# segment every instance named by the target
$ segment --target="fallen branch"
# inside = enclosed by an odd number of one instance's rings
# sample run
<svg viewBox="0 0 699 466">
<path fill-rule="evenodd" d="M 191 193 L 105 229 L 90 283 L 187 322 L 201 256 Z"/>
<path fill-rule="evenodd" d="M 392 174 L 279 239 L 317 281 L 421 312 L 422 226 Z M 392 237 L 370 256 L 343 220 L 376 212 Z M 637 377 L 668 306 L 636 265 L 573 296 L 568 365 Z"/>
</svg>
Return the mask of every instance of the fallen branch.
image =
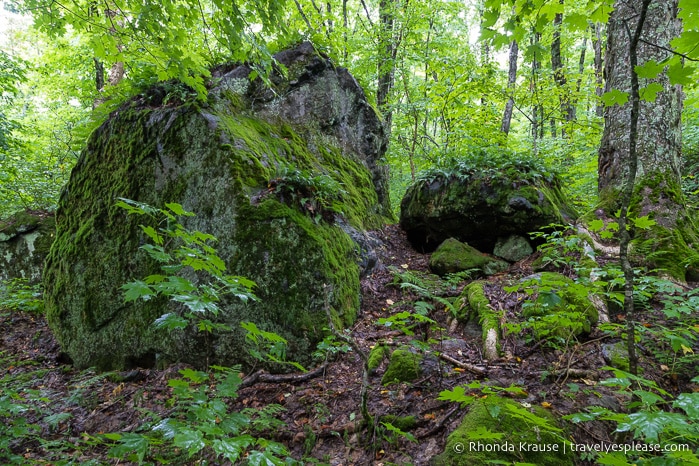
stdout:
<svg viewBox="0 0 699 466">
<path fill-rule="evenodd" d="M 434 435 L 444 428 L 445 425 L 449 418 L 459 409 L 459 405 L 457 404 L 450 409 L 439 422 L 428 431 L 417 436 L 418 439 L 422 439 L 430 437 Z"/>
<path fill-rule="evenodd" d="M 477 366 L 457 360 L 446 354 L 440 352 L 439 356 L 440 358 L 453 364 L 458 367 L 462 368 L 478 375 L 483 376 L 487 374 L 487 369 L 482 367 Z"/>
<path fill-rule="evenodd" d="M 581 379 L 598 380 L 600 375 L 600 370 L 595 369 L 591 370 L 571 368 L 556 370 L 548 371 L 540 371 L 539 374 L 548 378 L 565 376 L 567 378 L 569 377 L 577 379 Z"/>
<path fill-rule="evenodd" d="M 306 381 L 319 376 L 323 374 L 327 368 L 327 363 L 326 363 L 310 371 L 304 373 L 284 374 L 271 374 L 264 371 L 260 370 L 244 378 L 240 385 L 240 388 L 244 388 L 259 382 L 266 383 L 297 383 Z"/>
</svg>

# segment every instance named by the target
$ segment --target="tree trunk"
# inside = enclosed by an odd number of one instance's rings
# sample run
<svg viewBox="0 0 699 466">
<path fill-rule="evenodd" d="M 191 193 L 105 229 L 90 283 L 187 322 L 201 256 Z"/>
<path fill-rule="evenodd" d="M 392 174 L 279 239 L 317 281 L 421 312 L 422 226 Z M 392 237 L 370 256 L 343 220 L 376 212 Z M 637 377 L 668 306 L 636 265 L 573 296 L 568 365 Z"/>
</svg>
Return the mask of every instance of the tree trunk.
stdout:
<svg viewBox="0 0 699 466">
<path fill-rule="evenodd" d="M 389 96 L 394 84 L 395 70 L 395 61 L 396 45 L 394 42 L 394 10 L 395 6 L 392 0 L 381 0 L 379 4 L 379 15 L 380 19 L 379 26 L 378 75 L 377 98 L 377 104 L 379 111 L 383 114 L 386 132 L 390 135 L 392 120 L 392 113 L 389 107 Z"/>
<path fill-rule="evenodd" d="M 518 45 L 517 41 L 513 40 L 510 44 L 509 53 L 508 89 L 510 93 L 514 91 L 516 81 L 517 71 Z M 501 130 L 505 135 L 509 134 L 514 105 L 514 96 L 510 95 L 505 107 L 501 126 Z"/>
<path fill-rule="evenodd" d="M 596 23 L 591 26 L 594 36 L 593 42 L 595 78 L 596 84 L 596 94 L 598 98 L 596 106 L 596 114 L 599 118 L 604 116 L 604 107 L 600 99 L 602 95 L 604 83 L 603 70 L 602 33 L 602 26 L 600 23 Z"/>
<path fill-rule="evenodd" d="M 543 108 L 539 102 L 538 95 L 538 77 L 541 65 L 538 58 L 535 54 L 532 60 L 531 71 L 532 75 L 531 78 L 530 91 L 533 99 L 531 125 L 531 132 L 533 143 L 533 152 L 537 153 L 537 140 L 543 137 L 543 125 L 544 123 Z M 530 40 L 532 45 L 536 45 L 540 40 L 541 34 L 537 32 L 533 32 Z"/>
<path fill-rule="evenodd" d="M 561 28 L 563 16 L 560 12 L 554 16 L 554 25 L 553 38 L 551 46 L 551 64 L 554 79 L 558 87 L 561 115 L 566 122 L 570 122 L 574 119 L 573 112 L 570 105 L 569 92 L 566 88 L 567 82 L 563 66 L 563 61 L 561 51 Z M 551 128 L 552 136 L 556 138 L 555 120 L 551 119 Z M 562 137 L 566 138 L 566 130 L 564 125 L 561 130 Z M 563 0 L 559 0 L 559 4 L 563 4 Z"/>
<path fill-rule="evenodd" d="M 680 164 L 682 91 L 680 86 L 671 85 L 666 74 L 662 72 L 657 78 L 641 80 L 641 89 L 651 83 L 658 83 L 662 88 L 653 102 L 641 101 L 638 110 L 636 151 L 638 163 L 635 185 L 629 208 L 630 218 L 648 216 L 658 224 L 636 235 L 635 248 L 637 259 L 645 259 L 648 264 L 665 268 L 672 276 L 684 278 L 686 266 L 699 261 L 698 254 L 691 245 L 697 239 L 693 222 L 685 208 L 685 201 L 681 188 Z M 620 195 L 628 178 L 631 164 L 630 145 L 632 106 L 630 101 L 625 104 L 607 107 L 604 113 L 605 125 L 598 157 L 598 184 L 601 206 L 609 212 L 614 212 L 620 207 Z M 642 4 L 634 0 L 617 0 L 608 25 L 608 40 L 605 69 L 606 80 L 605 91 L 617 90 L 629 93 L 631 89 L 630 41 Z M 642 65 L 649 60 L 660 62 L 668 57 L 670 41 L 681 32 L 681 24 L 677 17 L 677 0 L 655 0 L 650 4 L 637 49 L 638 64 Z"/>
</svg>

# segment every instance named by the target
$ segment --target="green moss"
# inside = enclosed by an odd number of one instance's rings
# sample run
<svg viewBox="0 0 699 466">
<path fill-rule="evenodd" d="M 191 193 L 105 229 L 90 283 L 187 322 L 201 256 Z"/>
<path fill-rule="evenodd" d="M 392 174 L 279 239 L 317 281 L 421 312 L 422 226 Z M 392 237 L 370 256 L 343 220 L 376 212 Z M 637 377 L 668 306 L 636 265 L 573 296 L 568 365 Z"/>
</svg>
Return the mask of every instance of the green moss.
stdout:
<svg viewBox="0 0 699 466">
<path fill-rule="evenodd" d="M 401 348 L 393 351 L 391 355 L 389 363 L 381 382 L 384 385 L 403 382 L 410 382 L 418 378 L 420 373 L 420 364 L 422 356 L 413 352 L 406 348 Z"/>
<path fill-rule="evenodd" d="M 551 413 L 541 408 L 535 407 L 528 409 L 514 401 L 496 396 L 490 396 L 473 402 L 458 428 L 449 435 L 444 452 L 434 460 L 435 466 L 460 466 L 483 465 L 493 462 L 502 462 L 502 464 L 524 463 L 542 466 L 574 465 L 574 456 L 569 450 L 564 454 L 565 436 Z M 484 432 L 492 433 L 484 438 Z"/>
<path fill-rule="evenodd" d="M 686 202 L 679 182 L 670 174 L 659 172 L 653 172 L 640 177 L 636 180 L 635 189 L 630 202 L 629 217 L 633 219 L 646 216 L 655 221 L 655 225 L 643 230 L 635 229 L 631 245 L 631 260 L 636 264 L 660 269 L 673 278 L 684 280 L 688 273 L 693 276 L 699 268 L 699 232 L 696 214 L 686 208 Z M 619 191 L 611 187 L 600 193 L 599 207 L 608 212 L 615 212 L 619 207 L 620 198 Z"/>
<path fill-rule="evenodd" d="M 602 345 L 602 350 L 611 367 L 627 371 L 629 370 L 629 359 L 628 350 L 626 342 L 619 342 L 615 343 L 610 343 Z"/>
<path fill-rule="evenodd" d="M 500 346 L 499 348 L 500 322 L 500 316 L 492 307 L 489 300 L 485 294 L 483 281 L 475 281 L 466 286 L 457 300 L 467 306 L 472 310 L 473 314 L 478 316 L 482 331 L 482 339 L 485 357 L 489 360 L 494 360 L 499 356 Z"/>
<path fill-rule="evenodd" d="M 370 374 L 375 372 L 380 365 L 383 361 L 385 357 L 389 355 L 389 350 L 388 346 L 382 345 L 376 345 L 370 352 L 368 358 L 368 362 L 367 367 Z"/>
<path fill-rule="evenodd" d="M 438 275 L 445 275 L 449 273 L 455 273 L 473 269 L 479 269 L 489 276 L 507 268 L 509 264 L 484 254 L 467 244 L 459 241 L 453 238 L 448 238 L 443 242 L 431 256 L 429 264 L 431 270 Z"/>
</svg>

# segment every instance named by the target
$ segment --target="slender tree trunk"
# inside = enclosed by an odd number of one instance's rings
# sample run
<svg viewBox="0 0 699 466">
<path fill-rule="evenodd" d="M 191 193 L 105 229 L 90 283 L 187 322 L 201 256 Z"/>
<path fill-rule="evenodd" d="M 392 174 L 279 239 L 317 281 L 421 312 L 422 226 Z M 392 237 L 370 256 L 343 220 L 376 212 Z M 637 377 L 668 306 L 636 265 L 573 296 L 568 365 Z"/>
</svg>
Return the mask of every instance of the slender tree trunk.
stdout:
<svg viewBox="0 0 699 466">
<path fill-rule="evenodd" d="M 389 106 L 389 97 L 394 84 L 395 74 L 395 61 L 396 45 L 394 39 L 394 0 L 380 0 L 379 7 L 380 28 L 379 32 L 378 69 L 377 105 L 384 118 L 387 133 L 390 134 L 392 122 L 392 112 Z"/>
<path fill-rule="evenodd" d="M 538 100 L 538 77 L 541 65 L 536 55 L 532 58 L 531 73 L 530 90 L 533 99 L 531 125 L 531 133 L 533 141 L 533 151 L 537 152 L 537 140 L 543 137 L 543 125 L 544 121 L 543 114 L 543 108 Z M 541 34 L 537 32 L 534 32 L 531 37 L 531 45 L 535 45 L 539 42 Z"/>
<path fill-rule="evenodd" d="M 517 74 L 518 44 L 516 40 L 514 40 L 510 43 L 509 54 L 508 83 L 508 91 L 510 95 L 506 104 L 501 125 L 501 130 L 505 135 L 509 134 L 514 106 L 514 97 L 513 95 Z"/>
<path fill-rule="evenodd" d="M 597 101 L 596 106 L 596 114 L 599 118 L 604 116 L 604 107 L 600 99 L 603 93 L 604 83 L 604 76 L 603 69 L 604 65 L 603 61 L 602 42 L 602 26 L 600 23 L 596 23 L 590 26 L 593 33 L 594 67 L 595 76 Z"/>
<path fill-rule="evenodd" d="M 554 79 L 558 87 L 561 113 L 563 119 L 567 122 L 573 121 L 574 117 L 572 107 L 570 103 L 569 92 L 566 88 L 567 83 L 567 79 L 565 75 L 561 49 L 561 28 L 563 16 L 560 12 L 554 16 L 554 25 L 553 38 L 551 46 L 551 64 Z M 552 119 L 551 123 L 552 127 L 552 136 L 555 137 L 556 130 L 555 127 L 555 120 Z M 564 124 L 561 130 L 561 136 L 565 138 L 567 133 Z M 559 4 L 563 4 L 563 0 L 559 0 Z"/>
</svg>

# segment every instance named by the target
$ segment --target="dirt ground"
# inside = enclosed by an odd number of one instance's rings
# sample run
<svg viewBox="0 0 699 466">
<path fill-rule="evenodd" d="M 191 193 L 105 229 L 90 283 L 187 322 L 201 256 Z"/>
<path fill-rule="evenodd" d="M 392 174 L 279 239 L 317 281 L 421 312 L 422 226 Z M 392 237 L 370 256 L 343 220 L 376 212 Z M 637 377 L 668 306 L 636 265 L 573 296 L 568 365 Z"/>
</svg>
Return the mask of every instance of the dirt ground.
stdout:
<svg viewBox="0 0 699 466">
<path fill-rule="evenodd" d="M 340 354 L 316 376 L 300 382 L 258 382 L 241 388 L 234 410 L 277 403 L 285 409 L 279 416 L 285 425 L 268 433 L 269 437 L 286 445 L 294 458 L 314 457 L 323 464 L 348 465 L 429 464 L 430 459 L 443 451 L 448 434 L 457 427 L 465 411 L 454 403 L 436 400 L 440 392 L 476 380 L 487 380 L 503 388 L 515 384 L 523 389 L 522 401 L 544 405 L 560 414 L 572 413 L 594 403 L 617 409 L 623 401 L 600 388 L 588 395 L 584 389 L 571 394 L 569 383 L 583 387 L 596 385 L 595 374 L 603 378 L 609 374 L 597 369 L 606 365 L 601 346 L 615 338 L 595 330 L 582 341 L 562 350 L 553 350 L 523 342 L 519 335 L 507 335 L 503 341 L 503 358 L 491 363 L 483 361 L 480 329 L 477 324 L 464 325 L 453 322 L 443 307 L 436 306 L 429 316 L 440 324 L 441 330 L 417 329 L 417 338 L 434 338 L 441 341 L 432 349 L 452 359 L 432 357 L 418 380 L 414 382 L 382 386 L 381 377 L 386 367 L 386 361 L 369 377 L 368 408 L 373 415 L 415 416 L 418 426 L 411 431 L 414 441 L 379 430 L 368 432 L 359 429 L 363 361 L 355 351 Z M 43 408 L 47 413 L 67 413 L 51 424 L 41 420 L 41 437 L 65 450 L 71 443 L 77 446 L 74 452 L 79 463 L 95 458 L 106 464 L 130 464 L 106 457 L 106 446 L 89 446 L 88 438 L 102 433 L 135 431 L 141 426 L 143 409 L 164 413 L 171 389 L 166 383 L 182 366 L 162 370 L 138 369 L 108 376 L 76 370 L 63 362 L 59 347 L 42 316 L 18 312 L 0 312 L 1 370 L 4 377 L 18 378 L 26 373 L 28 389 L 39 390 L 45 398 Z M 350 333 L 363 352 L 379 343 L 397 345 L 408 342 L 410 337 L 376 322 L 380 319 L 410 308 L 419 297 L 394 284 L 394 275 L 389 268 L 427 272 L 428 256 L 412 250 L 398 226 L 389 226 L 378 232 L 385 246 L 381 253 L 382 266 L 362 281 L 362 303 L 360 316 Z M 512 266 L 507 273 L 490 277 L 486 291 L 492 303 L 515 320 L 521 306 L 516 296 L 502 291 L 503 284 L 532 273 L 529 259 Z M 653 361 L 644 359 L 644 376 L 657 381 L 672 393 L 696 389 L 681 378 L 670 379 Z M 29 465 L 32 461 L 49 463 L 51 444 L 34 440 L 13 444 L 13 452 L 24 455 Z M 579 443 L 612 441 L 606 426 L 572 427 L 571 436 Z M 467 282 L 461 282 L 443 290 L 444 297 L 457 296 Z"/>
</svg>

